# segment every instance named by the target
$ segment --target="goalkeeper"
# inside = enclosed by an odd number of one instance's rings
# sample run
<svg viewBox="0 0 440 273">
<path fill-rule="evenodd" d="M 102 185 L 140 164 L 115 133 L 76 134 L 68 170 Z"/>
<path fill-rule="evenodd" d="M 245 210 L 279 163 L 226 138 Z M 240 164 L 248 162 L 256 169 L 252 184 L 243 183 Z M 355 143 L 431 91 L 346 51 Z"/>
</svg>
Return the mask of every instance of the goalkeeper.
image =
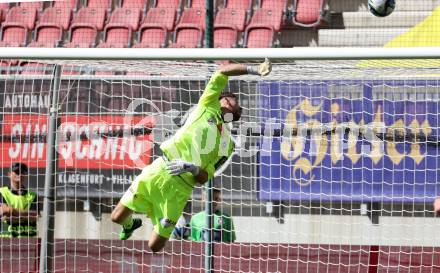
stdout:
<svg viewBox="0 0 440 273">
<path fill-rule="evenodd" d="M 157 252 L 163 249 L 179 218 L 189 198 L 196 183 L 204 183 L 214 176 L 215 170 L 221 166 L 233 152 L 234 146 L 229 131 L 222 127 L 224 123 L 239 120 L 242 112 L 238 99 L 233 93 L 221 93 L 228 81 L 228 77 L 249 74 L 264 76 L 271 72 L 271 64 L 267 58 L 263 63 L 253 66 L 248 66 L 241 64 L 231 64 L 224 66 L 213 74 L 202 95 L 195 110 L 190 114 L 183 127 L 179 129 L 173 137 L 163 143 L 160 147 L 163 152 L 163 157 L 157 159 L 150 165 L 143 170 L 123 196 L 113 211 L 111 217 L 112 221 L 123 226 L 119 236 L 121 240 L 127 240 L 135 230 L 142 226 L 141 218 L 132 218 L 132 212 L 145 213 L 151 220 L 154 228 L 148 243 L 151 250 Z"/>
</svg>

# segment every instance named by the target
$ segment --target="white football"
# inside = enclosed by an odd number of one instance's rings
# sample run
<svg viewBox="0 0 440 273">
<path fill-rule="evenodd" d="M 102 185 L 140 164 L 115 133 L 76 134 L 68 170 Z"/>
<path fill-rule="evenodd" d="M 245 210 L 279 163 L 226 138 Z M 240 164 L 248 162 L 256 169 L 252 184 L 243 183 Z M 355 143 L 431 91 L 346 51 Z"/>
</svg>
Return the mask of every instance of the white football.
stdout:
<svg viewBox="0 0 440 273">
<path fill-rule="evenodd" d="M 368 7 L 371 13 L 376 16 L 380 17 L 384 17 L 390 15 L 393 11 L 395 8 L 395 0 L 368 0 Z"/>
</svg>

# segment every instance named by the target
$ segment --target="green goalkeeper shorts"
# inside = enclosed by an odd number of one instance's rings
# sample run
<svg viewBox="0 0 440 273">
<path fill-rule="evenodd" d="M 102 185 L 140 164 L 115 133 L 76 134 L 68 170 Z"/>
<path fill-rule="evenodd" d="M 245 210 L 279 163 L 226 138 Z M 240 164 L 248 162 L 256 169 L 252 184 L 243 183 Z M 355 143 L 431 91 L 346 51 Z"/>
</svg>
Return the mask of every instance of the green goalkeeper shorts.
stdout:
<svg viewBox="0 0 440 273">
<path fill-rule="evenodd" d="M 157 158 L 151 165 L 147 166 L 135 180 L 121 199 L 121 203 L 128 208 L 139 213 L 146 213 L 151 220 L 154 227 L 154 231 L 162 237 L 169 238 L 192 192 L 193 187 L 189 185 L 179 176 L 171 176 L 165 168 L 165 162 L 163 158 Z"/>
</svg>

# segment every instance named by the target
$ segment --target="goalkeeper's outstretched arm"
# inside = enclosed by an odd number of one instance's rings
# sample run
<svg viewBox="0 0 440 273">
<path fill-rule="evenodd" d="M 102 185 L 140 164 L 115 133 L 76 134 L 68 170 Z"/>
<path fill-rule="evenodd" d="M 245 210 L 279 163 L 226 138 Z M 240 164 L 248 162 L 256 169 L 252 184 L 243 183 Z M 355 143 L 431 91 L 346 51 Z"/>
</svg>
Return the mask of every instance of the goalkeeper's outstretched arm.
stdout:
<svg viewBox="0 0 440 273">
<path fill-rule="evenodd" d="M 221 77 L 217 75 L 212 77 L 199 101 L 199 104 L 204 105 L 211 105 L 212 102 L 219 100 L 219 96 L 226 84 L 227 78 L 226 76 L 237 76 L 249 74 L 264 76 L 268 75 L 272 69 L 270 61 L 266 58 L 264 62 L 260 64 L 247 66 L 243 64 L 229 64 L 221 67 L 218 71 L 225 76 Z M 209 177 L 208 172 L 200 167 L 190 162 L 179 160 L 173 160 L 167 163 L 167 169 L 171 175 L 179 175 L 188 172 L 192 173 L 195 180 L 200 183 L 205 183 Z M 222 106 L 222 102 L 220 102 L 221 112 L 222 116 L 226 114 L 232 114 L 232 119 L 228 121 L 238 120 L 241 114 L 241 108 L 237 100 L 234 102 L 229 99 L 223 98 L 226 102 L 226 106 Z M 239 116 L 234 120 L 234 114 Z M 228 120 L 224 116 L 222 120 Z M 218 102 L 215 104 L 217 108 Z"/>
<path fill-rule="evenodd" d="M 249 74 L 256 75 L 264 76 L 268 75 L 271 71 L 272 68 L 270 60 L 266 58 L 264 62 L 258 65 L 253 65 L 247 66 L 243 64 L 230 64 L 223 66 L 219 69 L 219 72 L 227 76 L 237 76 Z"/>
</svg>

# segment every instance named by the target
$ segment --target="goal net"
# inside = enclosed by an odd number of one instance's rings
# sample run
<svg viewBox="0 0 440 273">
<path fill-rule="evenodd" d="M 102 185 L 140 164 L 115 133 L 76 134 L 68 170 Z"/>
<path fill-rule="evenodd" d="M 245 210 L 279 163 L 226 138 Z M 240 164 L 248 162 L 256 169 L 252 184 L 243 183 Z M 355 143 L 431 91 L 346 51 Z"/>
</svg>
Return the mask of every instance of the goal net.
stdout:
<svg viewBox="0 0 440 273">
<path fill-rule="evenodd" d="M 2 187 L 10 187 L 11 167 L 14 162 L 26 163 L 30 172 L 23 184 L 37 193 L 37 210 L 42 214 L 47 155 L 47 143 L 50 111 L 57 112 L 57 142 L 55 164 L 55 217 L 53 255 L 55 272 L 205 272 L 206 259 L 211 258 L 215 272 L 437 272 L 440 268 L 440 242 L 437 233 L 440 226 L 433 212 L 432 202 L 439 193 L 439 146 L 440 72 L 438 59 L 420 60 L 408 58 L 403 60 L 273 60 L 273 72 L 267 77 L 246 76 L 230 77 L 226 90 L 238 95 L 243 111 L 242 119 L 228 126 L 236 145 L 233 157 L 217 170 L 213 185 L 221 193 L 221 201 L 215 203 L 213 255 L 207 258 L 204 250 L 209 243 L 193 239 L 196 217 L 204 209 L 202 185 L 195 188 L 172 239 L 163 251 L 156 254 L 150 252 L 147 242 L 152 230 L 151 221 L 144 215 L 139 215 L 145 224 L 126 242 L 118 240 L 119 226 L 111 222 L 110 212 L 141 170 L 162 155 L 159 145 L 180 128 L 200 97 L 210 77 L 219 67 L 218 63 L 199 60 L 157 60 L 135 61 L 100 60 L 5 60 L 1 62 L 0 85 Z M 41 238 L 50 226 L 38 216 L 38 236 L 34 238 L 0 238 L 0 272 L 39 272 Z M 53 90 L 57 90 L 56 107 L 51 107 Z M 238 62 L 255 64 L 263 59 L 251 59 Z M 2 231 L 7 230 L 8 223 L 2 221 Z M 59 82 L 55 72 L 61 68 Z"/>
</svg>

